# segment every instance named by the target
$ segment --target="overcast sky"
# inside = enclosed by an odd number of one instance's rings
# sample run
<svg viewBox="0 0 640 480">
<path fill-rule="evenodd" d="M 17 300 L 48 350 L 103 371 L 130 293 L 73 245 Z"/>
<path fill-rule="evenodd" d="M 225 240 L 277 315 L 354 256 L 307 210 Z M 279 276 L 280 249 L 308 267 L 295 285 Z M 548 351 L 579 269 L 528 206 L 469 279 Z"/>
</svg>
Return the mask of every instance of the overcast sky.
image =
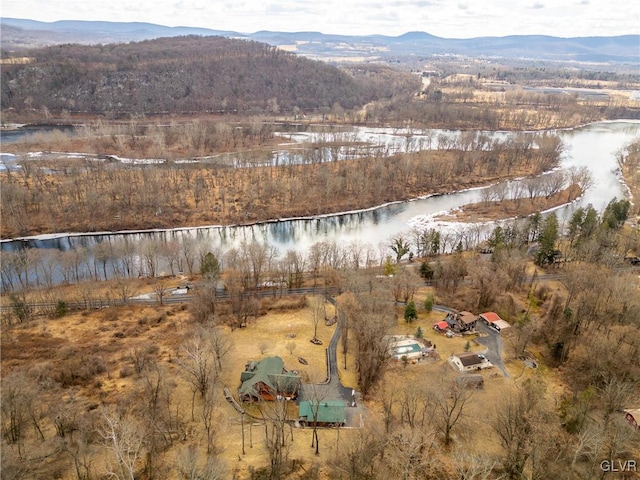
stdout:
<svg viewBox="0 0 640 480">
<path fill-rule="evenodd" d="M 0 15 L 4 17 L 23 18 L 49 22 L 59 20 L 97 20 L 127 22 L 139 21 L 171 26 L 187 26 L 252 33 L 259 30 L 292 31 L 316 31 L 352 35 L 378 34 L 399 35 L 408 31 L 424 31 L 438 36 L 450 38 L 466 38 L 480 36 L 502 36 L 516 34 L 541 34 L 565 37 L 578 36 L 604 36 L 640 33 L 640 1 L 634 0 L 385 0 L 100 0 L 1 0 Z"/>
</svg>

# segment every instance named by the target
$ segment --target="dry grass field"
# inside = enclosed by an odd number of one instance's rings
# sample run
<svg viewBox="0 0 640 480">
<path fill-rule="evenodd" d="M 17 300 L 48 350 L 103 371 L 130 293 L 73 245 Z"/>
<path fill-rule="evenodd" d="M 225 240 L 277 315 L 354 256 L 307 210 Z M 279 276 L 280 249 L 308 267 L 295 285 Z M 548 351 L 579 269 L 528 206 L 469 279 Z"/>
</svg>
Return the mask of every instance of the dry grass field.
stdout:
<svg viewBox="0 0 640 480">
<path fill-rule="evenodd" d="M 166 478 L 178 478 L 173 461 L 187 445 L 196 444 L 203 458 L 206 444 L 204 430 L 197 417 L 191 421 L 191 392 L 178 365 L 184 339 L 189 336 L 195 326 L 186 305 L 154 306 L 130 306 L 73 313 L 57 319 L 41 319 L 2 331 L 2 377 L 20 370 L 42 377 L 47 376 L 63 387 L 41 392 L 41 399 L 73 395 L 81 411 L 108 409 L 115 405 L 133 402 L 145 381 L 145 373 L 135 373 L 131 352 L 146 350 L 164 370 L 172 385 L 172 403 L 185 423 L 185 437 L 162 455 Z M 326 375 L 326 348 L 336 327 L 319 324 L 317 335 L 324 345 L 314 345 L 309 341 L 313 335 L 311 308 L 294 310 L 270 312 L 241 329 L 222 328 L 232 347 L 224 358 L 224 368 L 220 376 L 216 412 L 216 434 L 215 445 L 219 458 L 237 478 L 248 478 L 249 468 L 262 468 L 270 463 L 264 443 L 264 428 L 262 422 L 245 417 L 245 454 L 243 454 L 240 416 L 223 398 L 221 387 L 226 386 L 234 393 L 240 383 L 240 373 L 248 361 L 276 355 L 283 357 L 287 369 L 300 371 L 303 379 L 324 379 Z M 311 429 L 293 431 L 293 441 L 288 448 L 290 459 L 298 459 L 308 466 L 317 460 L 311 447 Z M 349 433 L 324 430 L 320 432 L 321 461 L 332 452 L 341 435 L 344 439 Z M 56 468 L 64 478 L 74 478 L 72 471 L 63 467 L 63 459 L 58 460 Z M 52 461 L 39 466 L 40 474 L 50 469 Z M 297 406 L 291 404 L 290 413 L 292 419 L 297 413 Z M 56 435 L 52 428 L 46 428 L 45 437 Z M 104 454 L 104 450 L 95 445 L 94 454 Z M 299 364 L 298 357 L 303 357 L 309 365 Z M 327 305 L 327 316 L 333 315 L 332 307 Z M 254 414 L 260 414 L 255 408 L 247 408 Z M 196 396 L 196 412 L 201 401 Z"/>
</svg>

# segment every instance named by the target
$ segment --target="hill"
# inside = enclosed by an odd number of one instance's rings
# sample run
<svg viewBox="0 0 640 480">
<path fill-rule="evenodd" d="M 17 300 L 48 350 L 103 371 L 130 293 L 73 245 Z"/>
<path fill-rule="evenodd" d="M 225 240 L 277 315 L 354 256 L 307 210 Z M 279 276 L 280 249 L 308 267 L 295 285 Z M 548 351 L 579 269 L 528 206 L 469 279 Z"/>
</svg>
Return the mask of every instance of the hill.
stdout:
<svg viewBox="0 0 640 480">
<path fill-rule="evenodd" d="M 11 109 L 17 112 L 45 108 L 52 112 L 68 111 L 90 114 L 131 114 L 230 112 L 255 113 L 330 108 L 337 105 L 348 110 L 380 98 L 389 97 L 403 88 L 399 78 L 405 78 L 406 91 L 416 91 L 418 79 L 407 74 L 387 72 L 396 77 L 396 82 L 388 82 L 383 68 L 376 68 L 376 74 L 360 69 L 357 78 L 333 66 L 301 57 L 259 42 L 218 37 L 183 36 L 156 39 L 124 44 L 90 45 L 68 44 L 20 52 L 21 61 L 11 62 L 11 56 L 3 55 L 1 109 Z M 385 81 L 375 81 L 384 77 Z"/>
<path fill-rule="evenodd" d="M 296 53 L 317 58 L 343 58 L 356 56 L 374 59 L 389 59 L 405 56 L 458 55 L 470 57 L 548 60 L 546 61 L 622 64 L 640 65 L 639 53 L 640 35 L 625 35 L 609 37 L 587 37 L 565 38 L 537 35 L 519 35 L 503 37 L 483 37 L 464 39 L 441 38 L 424 32 L 409 32 L 399 36 L 372 35 L 366 36 L 330 35 L 317 32 L 286 32 L 264 31 L 252 33 L 244 33 L 187 27 L 169 27 L 146 23 L 97 22 L 68 20 L 49 23 L 22 19 L 2 18 L 0 22 L 3 48 L 12 50 L 71 42 L 89 44 L 137 41 L 162 37 L 186 35 L 219 36 L 257 40 L 275 46 L 284 46 L 294 49 Z"/>
</svg>

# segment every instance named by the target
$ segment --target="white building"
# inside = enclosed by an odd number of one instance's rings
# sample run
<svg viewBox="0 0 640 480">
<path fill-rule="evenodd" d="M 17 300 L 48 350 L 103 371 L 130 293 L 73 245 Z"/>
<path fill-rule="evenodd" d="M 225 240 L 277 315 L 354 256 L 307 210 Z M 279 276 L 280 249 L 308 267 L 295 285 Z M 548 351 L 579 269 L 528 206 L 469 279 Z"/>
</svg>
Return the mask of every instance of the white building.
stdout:
<svg viewBox="0 0 640 480">
<path fill-rule="evenodd" d="M 455 369 L 461 372 L 479 370 L 492 367 L 492 364 L 482 355 L 471 353 L 459 353 L 461 354 L 452 355 L 449 359 L 450 365 Z"/>
</svg>

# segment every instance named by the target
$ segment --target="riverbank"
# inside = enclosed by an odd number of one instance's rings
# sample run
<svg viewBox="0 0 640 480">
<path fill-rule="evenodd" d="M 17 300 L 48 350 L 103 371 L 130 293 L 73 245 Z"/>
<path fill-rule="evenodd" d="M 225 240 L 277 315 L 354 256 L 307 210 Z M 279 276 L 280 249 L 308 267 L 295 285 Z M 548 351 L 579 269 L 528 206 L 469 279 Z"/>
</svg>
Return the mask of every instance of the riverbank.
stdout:
<svg viewBox="0 0 640 480">
<path fill-rule="evenodd" d="M 472 223 L 483 223 L 513 218 L 526 217 L 538 212 L 550 210 L 573 202 L 583 194 L 582 188 L 578 185 L 572 185 L 559 192 L 548 197 L 543 196 L 531 198 L 507 199 L 496 201 L 481 202 L 467 205 L 443 215 L 436 216 L 434 220 L 438 221 Z"/>
<path fill-rule="evenodd" d="M 640 216 L 640 139 L 631 144 L 622 152 L 620 166 L 622 178 L 624 183 L 628 189 L 632 206 L 630 215 Z"/>
</svg>

